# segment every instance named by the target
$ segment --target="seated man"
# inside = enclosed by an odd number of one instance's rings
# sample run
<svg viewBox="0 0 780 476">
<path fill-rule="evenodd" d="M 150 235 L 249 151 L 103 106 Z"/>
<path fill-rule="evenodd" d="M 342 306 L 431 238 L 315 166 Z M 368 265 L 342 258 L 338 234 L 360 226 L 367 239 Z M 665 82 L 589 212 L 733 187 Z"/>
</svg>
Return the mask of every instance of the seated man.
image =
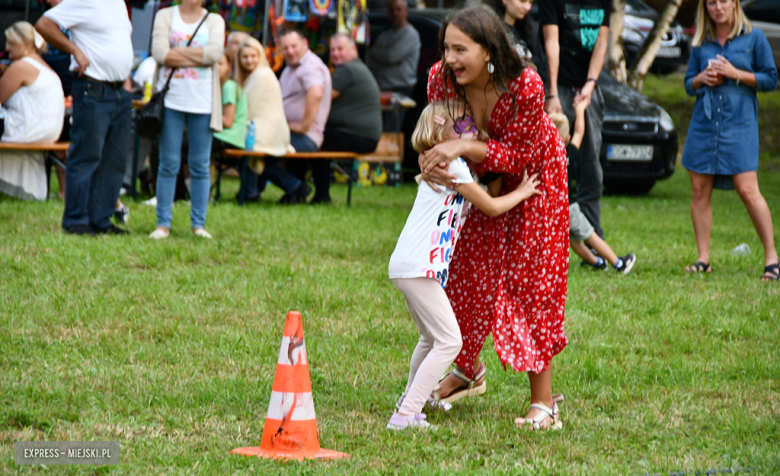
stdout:
<svg viewBox="0 0 780 476">
<path fill-rule="evenodd" d="M 325 129 L 321 151 L 345 151 L 361 153 L 369 153 L 375 150 L 382 133 L 382 123 L 379 86 L 367 67 L 358 56 L 357 48 L 353 38 L 345 33 L 337 33 L 330 38 L 330 57 L 335 67 L 332 77 L 332 102 L 330 114 Z M 316 191 L 311 203 L 330 203 L 329 189 L 330 179 L 330 161 L 322 160 L 310 160 L 310 165 L 312 170 Z"/>
<path fill-rule="evenodd" d="M 391 0 L 388 4 L 388 16 L 392 24 L 392 28 L 381 33 L 377 38 L 368 55 L 368 65 L 377 80 L 381 90 L 396 92 L 412 98 L 417 79 L 417 73 L 421 47 L 420 35 L 414 27 L 408 22 L 408 12 L 406 0 Z M 385 116 L 385 131 L 397 131 L 395 115 L 388 112 Z M 405 109 L 401 109 L 399 120 L 402 125 Z"/>
<path fill-rule="evenodd" d="M 316 152 L 323 143 L 324 131 L 331 105 L 331 78 L 327 66 L 309 48 L 308 41 L 296 30 L 284 30 L 280 36 L 280 43 L 286 66 L 279 80 L 282 92 L 284 112 L 291 132 L 290 142 L 297 152 Z M 288 160 L 286 164 L 289 172 L 303 181 L 308 165 L 304 160 Z M 303 201 L 305 196 L 298 195 L 282 198 L 283 203 Z"/>
<path fill-rule="evenodd" d="M 241 44 L 245 39 L 250 37 L 249 34 L 242 31 L 232 31 L 228 36 L 227 41 L 227 45 L 225 51 L 232 64 L 236 64 L 237 59 L 236 56 L 237 53 Z"/>
</svg>

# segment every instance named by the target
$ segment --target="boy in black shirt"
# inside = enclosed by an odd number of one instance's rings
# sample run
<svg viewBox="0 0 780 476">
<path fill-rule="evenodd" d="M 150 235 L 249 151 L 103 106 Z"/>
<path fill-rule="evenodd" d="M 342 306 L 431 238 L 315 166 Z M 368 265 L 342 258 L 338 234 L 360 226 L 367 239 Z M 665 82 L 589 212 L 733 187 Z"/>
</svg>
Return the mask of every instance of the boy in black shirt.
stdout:
<svg viewBox="0 0 780 476">
<path fill-rule="evenodd" d="M 548 77 L 545 107 L 547 113 L 563 112 L 573 124 L 575 119 L 574 105 L 587 98 L 590 103 L 585 115 L 586 130 L 576 168 L 577 197 L 579 205 L 598 235 L 604 237 L 600 224 L 600 201 L 603 175 L 599 159 L 604 111 L 603 98 L 597 86 L 597 80 L 604 66 L 609 32 L 609 24 L 612 7 L 612 0 L 541 0 L 539 4 L 539 23 L 547 64 Z"/>
</svg>

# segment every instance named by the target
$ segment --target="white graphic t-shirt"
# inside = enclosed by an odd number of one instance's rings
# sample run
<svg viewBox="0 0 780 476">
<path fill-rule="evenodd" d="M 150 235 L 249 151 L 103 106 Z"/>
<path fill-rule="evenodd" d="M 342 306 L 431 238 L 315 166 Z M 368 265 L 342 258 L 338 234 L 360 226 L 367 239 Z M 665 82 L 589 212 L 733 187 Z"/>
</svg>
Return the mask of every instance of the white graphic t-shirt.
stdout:
<svg viewBox="0 0 780 476">
<path fill-rule="evenodd" d="M 212 67 L 178 67 L 175 72 L 170 84 L 170 88 L 165 97 L 165 107 L 177 111 L 196 114 L 211 114 L 212 94 Z M 178 6 L 176 5 L 169 35 L 170 47 L 186 47 L 201 19 L 189 24 L 184 22 L 180 15 Z M 199 28 L 190 46 L 194 48 L 207 46 L 209 38 L 208 27 L 205 23 Z M 160 79 L 166 81 L 172 68 L 165 67 Z"/>
<path fill-rule="evenodd" d="M 421 182 L 414 204 L 389 263 L 389 278 L 394 279 L 426 277 L 436 279 L 445 287 L 447 282 L 449 262 L 452 258 L 456 241 L 462 229 L 469 206 L 468 202 L 454 190 L 445 187 L 438 194 L 427 183 Z M 474 181 L 467 164 L 461 157 L 451 162 L 448 169 L 449 173 L 456 176 L 455 183 L 470 183 Z"/>
</svg>

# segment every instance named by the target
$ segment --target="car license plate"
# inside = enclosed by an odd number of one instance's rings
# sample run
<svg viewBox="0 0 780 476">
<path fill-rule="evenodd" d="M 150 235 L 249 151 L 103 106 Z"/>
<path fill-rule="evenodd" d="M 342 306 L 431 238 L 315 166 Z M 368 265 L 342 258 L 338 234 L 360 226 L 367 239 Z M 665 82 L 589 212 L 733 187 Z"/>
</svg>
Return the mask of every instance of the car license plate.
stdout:
<svg viewBox="0 0 780 476">
<path fill-rule="evenodd" d="M 652 161 L 653 153 L 653 145 L 608 145 L 607 156 L 607 160 L 618 161 Z"/>
<path fill-rule="evenodd" d="M 661 47 L 657 53 L 657 57 L 664 58 L 677 58 L 681 57 L 681 47 Z"/>
</svg>

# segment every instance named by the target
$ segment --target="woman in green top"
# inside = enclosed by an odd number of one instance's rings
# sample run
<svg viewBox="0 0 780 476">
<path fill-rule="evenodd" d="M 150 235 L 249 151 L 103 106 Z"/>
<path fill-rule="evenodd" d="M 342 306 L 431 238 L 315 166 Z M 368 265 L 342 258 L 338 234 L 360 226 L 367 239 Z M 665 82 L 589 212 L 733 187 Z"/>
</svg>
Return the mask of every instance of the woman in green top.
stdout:
<svg viewBox="0 0 780 476">
<path fill-rule="evenodd" d="M 217 152 L 227 148 L 245 149 L 248 110 L 246 97 L 237 83 L 232 78 L 232 59 L 224 52 L 218 63 L 219 76 L 222 94 L 222 122 L 223 130 L 213 134 L 212 152 Z"/>
</svg>

